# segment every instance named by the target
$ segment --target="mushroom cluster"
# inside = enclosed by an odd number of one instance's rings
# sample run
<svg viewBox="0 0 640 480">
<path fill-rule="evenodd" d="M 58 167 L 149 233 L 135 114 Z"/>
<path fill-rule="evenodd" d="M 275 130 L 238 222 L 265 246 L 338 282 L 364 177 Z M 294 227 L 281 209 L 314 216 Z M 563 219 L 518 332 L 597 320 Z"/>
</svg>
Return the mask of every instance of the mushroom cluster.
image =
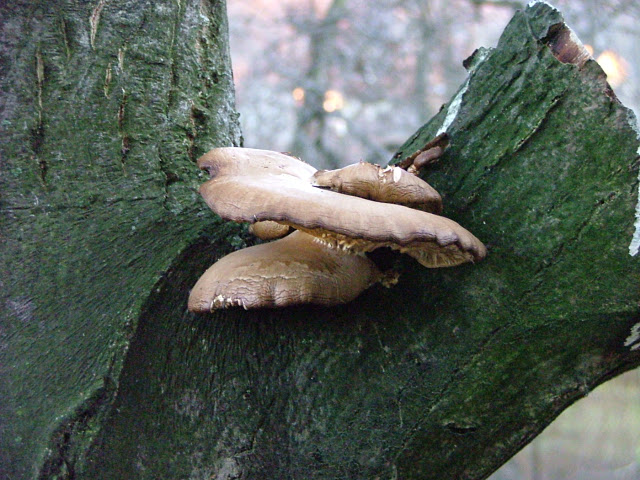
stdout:
<svg viewBox="0 0 640 480">
<path fill-rule="evenodd" d="M 431 268 L 480 261 L 486 254 L 486 248 L 477 238 L 454 221 L 438 215 L 443 209 L 439 193 L 418 177 L 399 167 L 382 167 L 362 162 L 336 170 L 320 171 L 292 156 L 271 151 L 229 147 L 213 149 L 198 160 L 198 166 L 209 173 L 211 179 L 201 186 L 200 192 L 209 207 L 224 219 L 250 223 L 252 232 L 262 239 L 284 238 L 236 251 L 222 258 L 207 270 L 192 289 L 188 304 L 189 311 L 200 312 L 233 306 L 248 308 L 277 307 L 308 303 L 328 306 L 349 302 L 374 283 L 392 284 L 395 276 L 381 272 L 365 253 L 381 247 L 389 247 L 411 256 L 424 266 Z"/>
</svg>

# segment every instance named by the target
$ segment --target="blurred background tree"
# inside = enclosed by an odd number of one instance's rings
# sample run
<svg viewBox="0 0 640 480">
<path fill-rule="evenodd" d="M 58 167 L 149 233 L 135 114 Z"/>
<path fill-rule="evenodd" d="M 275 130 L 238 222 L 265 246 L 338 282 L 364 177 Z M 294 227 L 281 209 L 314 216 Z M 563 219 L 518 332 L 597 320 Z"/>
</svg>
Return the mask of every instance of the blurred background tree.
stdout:
<svg viewBox="0 0 640 480">
<path fill-rule="evenodd" d="M 385 164 L 402 141 L 437 112 L 441 105 L 450 99 L 467 75 L 462 63 L 478 46 L 494 47 L 508 20 L 527 2 L 467 0 L 382 0 L 374 3 L 361 0 L 232 0 L 229 5 L 233 67 L 245 146 L 291 152 L 320 168 L 332 168 L 362 159 Z M 566 411 L 559 419 L 495 475 L 491 479 L 555 480 L 640 479 L 640 372 L 636 370 L 610 381 Z M 637 111 L 640 106 L 640 62 L 638 56 L 640 5 L 636 0 L 557 0 L 553 2 L 605 70 L 611 85 L 623 104 Z"/>
<path fill-rule="evenodd" d="M 385 163 L 405 136 L 427 121 L 449 99 L 467 76 L 461 62 L 480 46 L 493 46 L 515 10 L 525 6 L 526 2 L 467 0 L 383 0 L 374 4 L 360 0 L 316 0 L 271 2 L 267 0 L 235 0 L 229 3 L 231 42 L 237 98 L 246 146 L 289 151 L 320 167 L 338 166 L 362 159 Z M 640 6 L 634 1 L 559 0 L 555 3 L 607 72 L 612 86 L 625 105 L 636 110 L 640 103 L 639 76 L 636 47 L 640 36 L 635 24 L 640 16 Z"/>
</svg>

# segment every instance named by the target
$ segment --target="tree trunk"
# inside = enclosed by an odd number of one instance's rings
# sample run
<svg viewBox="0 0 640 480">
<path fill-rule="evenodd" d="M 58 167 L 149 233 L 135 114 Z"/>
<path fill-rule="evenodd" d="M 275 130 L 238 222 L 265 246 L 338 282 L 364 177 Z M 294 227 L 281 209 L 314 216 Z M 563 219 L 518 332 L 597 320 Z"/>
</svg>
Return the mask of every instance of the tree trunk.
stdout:
<svg viewBox="0 0 640 480">
<path fill-rule="evenodd" d="M 639 260 L 640 234 L 636 228 L 638 192 L 638 138 L 632 113 L 619 104 L 595 61 L 582 59 L 557 10 L 539 2 L 516 14 L 495 49 L 478 51 L 470 62 L 470 77 L 450 103 L 399 150 L 395 162 L 422 148 L 438 131 L 446 131 L 450 142 L 444 156 L 425 176 L 443 194 L 446 213 L 487 243 L 490 255 L 482 264 L 428 271 L 409 259 L 397 257 L 401 281 L 390 290 L 375 286 L 351 304 L 336 308 L 304 307 L 257 311 L 230 310 L 199 316 L 185 312 L 189 288 L 214 259 L 246 243 L 245 231 L 210 214 L 194 191 L 202 179 L 193 160 L 208 147 L 239 143 L 228 58 L 223 4 L 183 0 L 169 3 L 93 1 L 88 7 L 62 0 L 2 8 L 2 163 L 3 311 L 0 350 L 1 468 L 8 478 L 362 478 L 485 479 L 572 403 L 604 380 L 640 364 Z"/>
<path fill-rule="evenodd" d="M 1 126 L 1 221 L 2 263 L 0 291 L 2 306 L 0 356 L 0 474 L 1 478 L 62 477 L 76 478 L 85 451 L 106 418 L 119 387 L 124 358 L 139 325 L 140 313 L 159 280 L 169 276 L 176 258 L 206 231 L 230 245 L 232 228 L 220 227 L 199 199 L 197 188 L 202 179 L 194 162 L 199 155 L 215 146 L 240 143 L 229 58 L 225 4 L 208 0 L 179 0 L 168 2 L 91 0 L 1 2 L 0 10 Z"/>
</svg>

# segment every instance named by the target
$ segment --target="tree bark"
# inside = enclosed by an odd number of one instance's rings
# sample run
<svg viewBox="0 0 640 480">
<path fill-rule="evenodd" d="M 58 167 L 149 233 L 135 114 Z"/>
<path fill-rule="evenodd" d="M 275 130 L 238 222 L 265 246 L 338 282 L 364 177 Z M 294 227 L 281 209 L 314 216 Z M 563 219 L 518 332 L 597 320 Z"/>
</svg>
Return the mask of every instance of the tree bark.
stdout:
<svg viewBox="0 0 640 480">
<path fill-rule="evenodd" d="M 208 147 L 239 143 L 228 57 L 223 3 L 183 0 L 166 4 L 94 2 L 86 6 L 60 1 L 3 7 L 2 68 L 2 163 L 3 311 L 0 350 L 1 468 L 9 478 L 404 478 L 484 479 L 551 422 L 562 410 L 603 381 L 640 364 L 640 323 L 638 279 L 638 138 L 633 115 L 617 101 L 597 63 L 580 57 L 558 11 L 541 2 L 515 15 L 495 49 L 478 51 L 469 62 L 469 78 L 449 104 L 399 150 L 394 162 L 411 155 L 442 130 L 451 142 L 442 159 L 424 175 L 443 194 L 446 213 L 487 243 L 490 255 L 482 264 L 428 271 L 409 259 L 396 257 L 401 282 L 390 291 L 376 286 L 350 304 L 335 308 L 304 307 L 258 311 L 231 310 L 200 316 L 185 312 L 189 288 L 212 261 L 247 242 L 243 229 L 213 217 L 194 192 L 201 179 L 193 160 Z"/>
<path fill-rule="evenodd" d="M 170 2 L 93 0 L 89 2 L 50 0 L 5 2 L 0 7 L 1 128 L 0 221 L 2 249 L 0 296 L 2 301 L 0 357 L 0 478 L 73 478 L 81 472 L 80 459 L 100 428 L 118 390 L 123 362 L 131 340 L 137 330 L 142 308 L 158 281 L 168 275 L 176 258 L 204 232 L 232 243 L 229 227 L 220 227 L 200 201 L 196 190 L 202 179 L 194 159 L 212 147 L 240 143 L 229 58 L 225 3 L 206 0 L 178 0 Z"/>
</svg>

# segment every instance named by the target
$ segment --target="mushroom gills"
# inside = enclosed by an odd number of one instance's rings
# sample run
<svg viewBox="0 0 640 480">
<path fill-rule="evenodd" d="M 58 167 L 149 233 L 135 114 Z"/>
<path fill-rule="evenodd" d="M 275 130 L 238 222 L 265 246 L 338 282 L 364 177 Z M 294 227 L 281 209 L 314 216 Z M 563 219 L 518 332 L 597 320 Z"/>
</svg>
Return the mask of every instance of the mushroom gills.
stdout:
<svg viewBox="0 0 640 480">
<path fill-rule="evenodd" d="M 441 232 L 437 230 L 433 237 L 419 241 L 410 241 L 405 244 L 401 244 L 395 241 L 375 241 L 363 238 L 356 238 L 320 228 L 308 228 L 297 225 L 290 225 L 294 228 L 316 237 L 317 241 L 332 249 L 336 249 L 354 253 L 361 253 L 370 252 L 376 249 L 386 247 L 409 255 L 415 259 L 422 265 L 428 268 L 436 268 L 457 266 L 464 263 L 470 262 L 474 263 L 480 261 L 486 256 L 486 248 L 477 238 L 451 220 L 445 219 L 455 226 L 441 236 L 437 235 Z"/>
</svg>

